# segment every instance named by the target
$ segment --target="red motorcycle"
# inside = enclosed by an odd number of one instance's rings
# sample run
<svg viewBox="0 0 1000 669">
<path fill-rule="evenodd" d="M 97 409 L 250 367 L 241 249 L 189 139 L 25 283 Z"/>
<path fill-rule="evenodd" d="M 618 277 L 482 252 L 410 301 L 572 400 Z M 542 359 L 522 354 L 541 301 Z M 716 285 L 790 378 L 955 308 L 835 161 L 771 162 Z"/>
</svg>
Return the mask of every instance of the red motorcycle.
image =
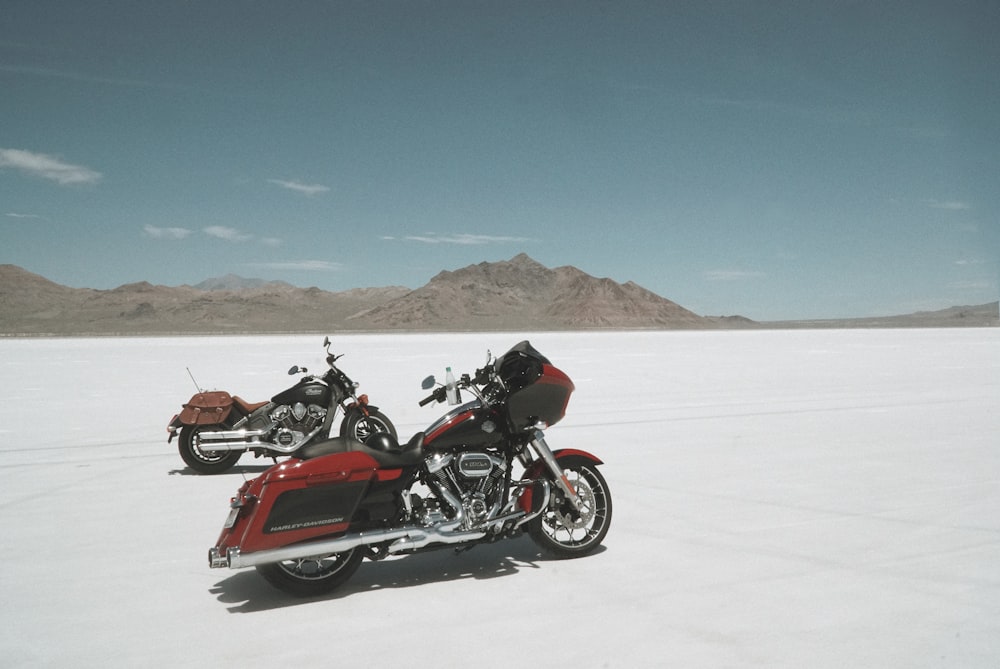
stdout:
<svg viewBox="0 0 1000 669">
<path fill-rule="evenodd" d="M 539 546 L 559 559 L 588 555 L 600 545 L 609 530 L 612 511 L 611 496 L 597 457 L 578 449 L 550 450 L 542 430 L 563 419 L 574 386 L 570 378 L 524 340 L 470 376 L 440 386 L 432 376 L 424 380 L 424 389 L 437 388 L 419 404 L 457 400 L 463 389 L 476 398 L 453 409 L 402 445 L 388 432 L 373 433 L 364 443 L 346 436 L 310 443 L 245 484 L 231 500 L 229 516 L 215 546 L 209 550 L 210 567 L 236 569 L 254 566 L 269 583 L 296 596 L 324 594 L 347 581 L 366 557 L 372 560 L 449 546 L 461 549 L 518 536 L 526 531 Z"/>
</svg>

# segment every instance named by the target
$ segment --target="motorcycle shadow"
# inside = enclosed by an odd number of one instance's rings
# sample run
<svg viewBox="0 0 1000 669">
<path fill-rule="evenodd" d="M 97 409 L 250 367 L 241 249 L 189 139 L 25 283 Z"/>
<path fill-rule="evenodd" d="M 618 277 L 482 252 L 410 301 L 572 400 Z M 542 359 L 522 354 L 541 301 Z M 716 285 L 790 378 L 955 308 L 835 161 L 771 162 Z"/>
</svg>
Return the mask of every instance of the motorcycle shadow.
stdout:
<svg viewBox="0 0 1000 669">
<path fill-rule="evenodd" d="M 220 602 L 231 605 L 228 609 L 231 613 L 252 613 L 317 601 L 335 600 L 371 591 L 392 588 L 405 588 L 470 579 L 479 580 L 515 575 L 523 569 L 540 569 L 542 562 L 553 560 L 540 551 L 530 538 L 525 537 L 477 546 L 470 550 L 457 553 L 451 548 L 405 556 L 393 557 L 377 562 L 365 561 L 348 582 L 330 594 L 312 598 L 299 598 L 280 592 L 269 585 L 253 570 L 242 571 L 217 583 L 210 591 Z"/>
<path fill-rule="evenodd" d="M 256 476 L 270 468 L 275 463 L 259 463 L 261 464 L 243 465 L 237 465 L 223 473 L 210 475 L 220 477 L 239 474 L 242 475 Z M 202 477 L 207 476 L 187 467 L 179 469 L 168 470 L 167 474 L 171 476 L 193 476 Z"/>
</svg>

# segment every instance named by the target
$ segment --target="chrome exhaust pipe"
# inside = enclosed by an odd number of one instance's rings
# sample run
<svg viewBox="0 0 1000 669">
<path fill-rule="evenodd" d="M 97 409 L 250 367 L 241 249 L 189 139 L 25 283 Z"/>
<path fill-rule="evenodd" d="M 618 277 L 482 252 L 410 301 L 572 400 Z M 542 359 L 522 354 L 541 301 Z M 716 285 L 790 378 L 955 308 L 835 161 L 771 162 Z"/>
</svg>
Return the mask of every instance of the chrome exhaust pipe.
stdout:
<svg viewBox="0 0 1000 669">
<path fill-rule="evenodd" d="M 236 569 L 290 560 L 296 560 L 331 555 L 364 546 L 393 541 L 389 548 L 390 554 L 418 549 L 433 543 L 453 544 L 476 540 L 485 536 L 486 532 L 452 532 L 448 530 L 455 522 L 450 522 L 438 528 L 423 528 L 412 526 L 389 530 L 382 530 L 356 533 L 332 539 L 322 540 L 242 554 L 238 547 L 231 547 L 223 557 L 215 547 L 209 551 L 209 565 L 214 568 L 225 567 Z"/>
<path fill-rule="evenodd" d="M 198 437 L 200 444 L 204 448 L 207 442 L 231 442 L 240 441 L 249 442 L 253 439 L 258 439 L 266 435 L 270 432 L 271 428 L 257 430 L 240 430 L 218 431 L 207 431 L 198 433 Z"/>
<path fill-rule="evenodd" d="M 260 441 L 260 438 L 270 434 L 270 430 L 249 430 L 204 432 L 197 435 L 199 449 L 207 453 L 213 453 L 233 451 L 244 451 L 250 448 L 262 448 L 284 454 L 289 454 L 297 450 L 322 430 L 322 425 L 287 446 L 268 441 Z"/>
<path fill-rule="evenodd" d="M 272 446 L 267 442 L 260 442 L 261 438 L 266 436 L 271 432 L 271 428 L 259 430 L 245 430 L 211 431 L 200 432 L 195 435 L 197 449 L 209 453 L 215 453 L 233 451 L 244 451 L 252 446 L 261 445 Z"/>
<path fill-rule="evenodd" d="M 238 547 L 232 547 L 226 552 L 224 565 L 217 563 L 220 561 L 210 561 L 210 566 L 228 566 L 230 570 L 290 560 L 302 559 L 339 553 L 363 546 L 403 538 L 416 528 L 400 528 L 395 530 L 385 530 L 356 533 L 332 539 L 321 540 L 242 554 Z"/>
</svg>

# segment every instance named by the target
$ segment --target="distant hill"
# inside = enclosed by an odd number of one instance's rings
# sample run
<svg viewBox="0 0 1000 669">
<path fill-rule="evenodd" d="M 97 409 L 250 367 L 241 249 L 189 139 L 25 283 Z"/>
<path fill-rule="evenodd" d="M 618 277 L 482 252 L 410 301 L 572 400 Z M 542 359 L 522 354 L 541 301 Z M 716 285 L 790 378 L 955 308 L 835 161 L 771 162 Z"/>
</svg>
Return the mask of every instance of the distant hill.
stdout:
<svg viewBox="0 0 1000 669">
<path fill-rule="evenodd" d="M 823 319 L 769 322 L 759 323 L 763 327 L 772 327 L 785 329 L 860 328 L 955 327 L 967 327 L 1000 326 L 1000 301 L 979 305 L 957 306 L 935 311 L 922 311 L 914 313 L 888 316 L 844 319 Z"/>
<path fill-rule="evenodd" d="M 226 278 L 203 282 L 207 289 L 189 286 L 169 287 L 142 282 L 127 284 L 111 290 L 77 289 L 59 285 L 14 265 L 0 265 L 0 335 L 101 335 L 325 332 L 339 329 L 349 316 L 409 292 L 405 287 L 393 287 L 330 292 L 314 288 L 297 288 L 281 282 L 246 282 L 240 287 Z M 234 288 L 216 287 L 227 283 Z"/>
<path fill-rule="evenodd" d="M 427 285 L 351 318 L 351 321 L 372 329 L 390 329 L 403 328 L 421 330 L 451 329 L 474 330 L 619 328 L 704 328 L 717 327 L 714 321 L 696 314 L 631 282 L 620 284 L 610 279 L 593 277 L 574 267 L 547 268 L 523 253 L 508 261 L 473 265 L 454 271 L 444 271 L 433 277 Z"/>
<path fill-rule="evenodd" d="M 265 281 L 261 279 L 241 277 L 233 274 L 228 274 L 222 277 L 208 279 L 192 286 L 198 290 L 209 291 L 240 291 L 264 288 L 272 288 L 280 290 L 294 289 L 294 286 L 282 281 Z"/>
<path fill-rule="evenodd" d="M 741 316 L 703 317 L 632 282 L 620 283 L 608 278 L 596 278 L 572 266 L 549 269 L 522 253 L 508 261 L 478 264 L 437 274 L 424 286 L 413 291 L 403 287 L 364 288 L 333 292 L 229 275 L 190 286 L 168 287 L 142 282 L 126 284 L 111 290 L 65 287 L 14 265 L 0 265 L 0 335 L 136 335 L 333 332 L 340 331 L 438 331 L 627 329 L 740 329 L 770 327 L 913 327 L 998 325 L 998 303 L 877 319 L 759 323 Z"/>
<path fill-rule="evenodd" d="M 480 264 L 437 274 L 426 286 L 412 291 L 402 287 L 366 288 L 333 292 L 229 275 L 190 286 L 169 287 L 140 282 L 105 290 L 67 288 L 13 265 L 0 266 L 0 334 L 152 334 L 330 332 L 340 330 L 373 331 L 395 330 L 440 331 L 617 328 L 710 328 L 731 326 L 732 321 L 702 317 L 631 282 L 620 284 L 608 278 L 595 278 L 573 267 L 547 268 L 522 253 L 508 261 Z"/>
</svg>

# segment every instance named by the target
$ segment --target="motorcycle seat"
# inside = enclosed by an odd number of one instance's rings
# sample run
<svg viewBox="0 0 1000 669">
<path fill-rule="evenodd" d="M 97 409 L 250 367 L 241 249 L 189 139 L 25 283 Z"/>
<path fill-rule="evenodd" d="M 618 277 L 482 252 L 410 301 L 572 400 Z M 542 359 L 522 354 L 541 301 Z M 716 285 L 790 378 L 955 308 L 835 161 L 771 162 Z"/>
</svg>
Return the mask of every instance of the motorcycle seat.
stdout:
<svg viewBox="0 0 1000 669">
<path fill-rule="evenodd" d="M 244 400 L 238 396 L 232 396 L 233 402 L 243 409 L 248 414 L 257 409 L 270 403 L 267 401 L 252 403 Z"/>
<path fill-rule="evenodd" d="M 360 452 L 370 456 L 382 467 L 389 468 L 397 468 L 415 465 L 421 461 L 423 454 L 422 449 L 424 434 L 421 432 L 414 436 L 407 444 L 388 449 L 374 448 L 356 440 L 346 437 L 339 437 L 311 443 L 304 446 L 295 453 L 295 457 L 305 460 L 332 454 L 351 452 Z"/>
</svg>

